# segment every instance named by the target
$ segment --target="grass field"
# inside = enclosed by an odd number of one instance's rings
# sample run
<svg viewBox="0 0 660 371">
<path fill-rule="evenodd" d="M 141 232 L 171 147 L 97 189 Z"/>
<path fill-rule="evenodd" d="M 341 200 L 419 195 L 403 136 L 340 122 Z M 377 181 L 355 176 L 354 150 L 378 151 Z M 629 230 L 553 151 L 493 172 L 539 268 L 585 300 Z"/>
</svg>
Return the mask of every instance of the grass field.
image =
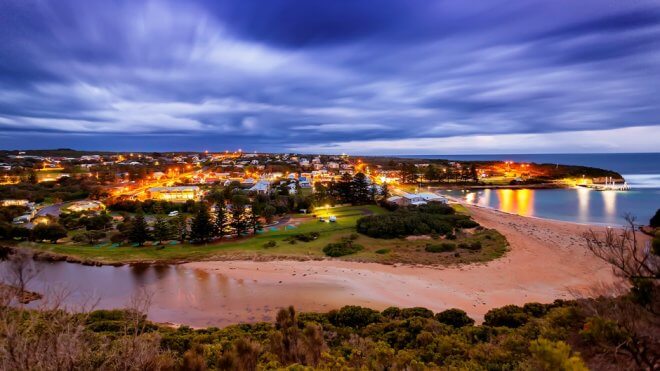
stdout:
<svg viewBox="0 0 660 371">
<path fill-rule="evenodd" d="M 310 215 L 292 215 L 290 221 L 284 225 L 279 225 L 276 231 L 266 227 L 263 233 L 253 236 L 198 245 L 190 244 L 134 247 L 130 246 L 112 247 L 108 245 L 99 247 L 78 244 L 71 242 L 62 242 L 56 245 L 43 243 L 23 242 L 18 246 L 70 256 L 83 260 L 107 263 L 158 262 L 172 262 L 210 260 L 232 260 L 243 259 L 258 260 L 299 259 L 303 260 L 326 258 L 322 250 L 328 243 L 335 242 L 356 233 L 355 226 L 358 219 L 366 215 L 380 214 L 387 212 L 378 206 L 366 205 L 317 210 L 317 216 L 337 216 L 337 221 L 333 223 L 320 222 Z M 466 242 L 481 241 L 483 248 L 477 251 L 459 250 L 447 253 L 429 253 L 424 250 L 426 245 L 442 242 L 429 239 L 376 239 L 361 235 L 355 241 L 366 248 L 362 251 L 339 259 L 343 260 L 388 263 L 400 263 L 440 265 L 488 261 L 502 256 L 506 250 L 506 239 L 494 230 L 484 230 L 470 233 L 466 232 L 459 233 L 456 242 Z M 294 235 L 318 232 L 319 236 L 316 240 L 305 242 L 295 240 Z M 268 242 L 276 246 L 265 247 Z"/>
</svg>

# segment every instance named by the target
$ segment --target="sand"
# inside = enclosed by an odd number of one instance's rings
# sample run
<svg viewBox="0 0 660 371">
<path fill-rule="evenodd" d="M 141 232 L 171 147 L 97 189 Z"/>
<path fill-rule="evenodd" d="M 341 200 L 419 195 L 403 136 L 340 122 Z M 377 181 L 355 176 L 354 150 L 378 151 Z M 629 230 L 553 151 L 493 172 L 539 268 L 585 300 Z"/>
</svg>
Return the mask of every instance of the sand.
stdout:
<svg viewBox="0 0 660 371">
<path fill-rule="evenodd" d="M 420 306 L 439 311 L 454 307 L 463 309 L 480 322 L 488 310 L 508 304 L 523 304 L 527 302 L 551 302 L 558 298 L 571 299 L 571 292 L 584 290 L 597 284 L 611 282 L 615 279 L 610 267 L 590 254 L 581 236 L 591 228 L 598 230 L 602 227 L 518 216 L 484 208 L 467 205 L 475 220 L 485 227 L 495 228 L 507 237 L 512 249 L 503 257 L 489 263 L 447 268 L 408 266 L 394 266 L 371 263 L 360 263 L 335 260 L 311 261 L 280 261 L 262 262 L 244 261 L 187 263 L 186 267 L 219 275 L 238 282 L 254 282 L 254 295 L 241 296 L 239 305 L 274 308 L 290 305 L 304 311 L 325 311 L 345 305 L 362 305 L 381 310 L 389 306 L 407 307 Z M 241 315 L 233 320 L 244 320 Z"/>
</svg>

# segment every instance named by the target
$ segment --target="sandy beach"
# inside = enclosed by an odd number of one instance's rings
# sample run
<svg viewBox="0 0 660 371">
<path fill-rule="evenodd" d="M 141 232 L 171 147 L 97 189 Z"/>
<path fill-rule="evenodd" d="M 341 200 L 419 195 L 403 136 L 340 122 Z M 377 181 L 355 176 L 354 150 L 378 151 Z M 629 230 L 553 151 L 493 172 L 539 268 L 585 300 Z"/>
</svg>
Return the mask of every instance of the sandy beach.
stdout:
<svg viewBox="0 0 660 371">
<path fill-rule="evenodd" d="M 437 312 L 454 307 L 466 310 L 470 316 L 480 321 L 488 310 L 508 304 L 523 304 L 527 302 L 550 302 L 559 298 L 568 299 L 572 297 L 569 291 L 585 289 L 599 283 L 610 283 L 615 279 L 608 265 L 589 254 L 581 235 L 591 228 L 599 231 L 602 227 L 518 216 L 475 206 L 468 206 L 475 220 L 487 228 L 495 228 L 505 235 L 510 244 L 510 250 L 503 258 L 484 264 L 446 268 L 380 265 L 373 263 L 358 263 L 333 260 L 313 261 L 279 261 L 263 262 L 243 261 L 193 262 L 183 266 L 244 284 L 241 296 L 234 296 L 232 306 L 235 310 L 232 317 L 233 321 L 254 320 L 254 314 L 240 315 L 240 307 L 260 308 L 258 319 L 271 318 L 278 307 L 293 305 L 300 310 L 324 311 L 350 304 L 382 309 L 391 306 L 405 307 L 422 306 Z"/>
</svg>

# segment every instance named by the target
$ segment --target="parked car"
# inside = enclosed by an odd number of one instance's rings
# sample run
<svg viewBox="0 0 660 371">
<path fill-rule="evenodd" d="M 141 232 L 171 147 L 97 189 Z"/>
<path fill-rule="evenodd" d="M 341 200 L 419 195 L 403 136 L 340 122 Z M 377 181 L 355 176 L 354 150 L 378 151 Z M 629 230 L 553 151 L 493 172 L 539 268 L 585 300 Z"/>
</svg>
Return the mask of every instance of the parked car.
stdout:
<svg viewBox="0 0 660 371">
<path fill-rule="evenodd" d="M 174 217 L 179 215 L 179 212 L 177 211 L 173 211 L 168 214 L 170 217 Z"/>
</svg>

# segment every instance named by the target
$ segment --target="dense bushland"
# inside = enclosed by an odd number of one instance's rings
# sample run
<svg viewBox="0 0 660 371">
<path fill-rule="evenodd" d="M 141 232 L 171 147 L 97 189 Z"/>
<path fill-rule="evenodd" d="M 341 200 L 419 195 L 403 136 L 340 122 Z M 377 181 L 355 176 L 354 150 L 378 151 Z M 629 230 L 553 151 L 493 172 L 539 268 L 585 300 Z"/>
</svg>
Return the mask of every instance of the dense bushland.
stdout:
<svg viewBox="0 0 660 371">
<path fill-rule="evenodd" d="M 435 234 L 445 236 L 453 236 L 453 231 L 457 228 L 473 228 L 478 227 L 478 223 L 472 220 L 467 215 L 457 214 L 450 206 L 439 204 L 430 204 L 417 207 L 400 208 L 389 214 L 368 216 L 362 218 L 357 221 L 357 231 L 371 237 L 378 238 L 391 238 L 402 237 L 412 235 L 418 235 Z"/>
</svg>

